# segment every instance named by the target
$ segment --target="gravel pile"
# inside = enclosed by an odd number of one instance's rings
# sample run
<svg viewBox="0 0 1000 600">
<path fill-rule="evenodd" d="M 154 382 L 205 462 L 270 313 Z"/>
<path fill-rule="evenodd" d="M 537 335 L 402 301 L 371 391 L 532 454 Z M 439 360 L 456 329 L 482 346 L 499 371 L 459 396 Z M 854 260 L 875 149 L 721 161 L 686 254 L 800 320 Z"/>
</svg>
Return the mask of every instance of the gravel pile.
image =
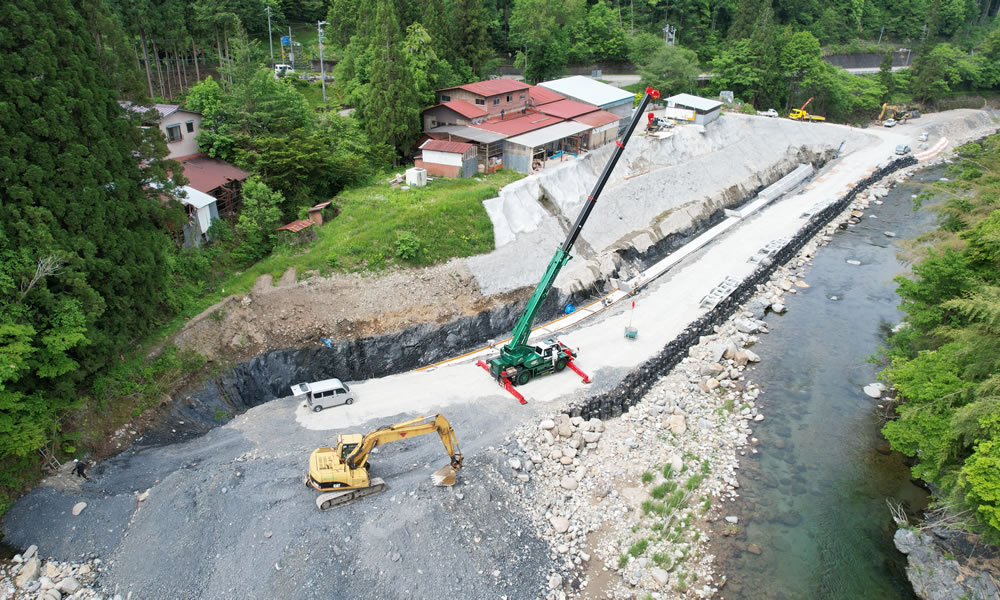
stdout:
<svg viewBox="0 0 1000 600">
<path fill-rule="evenodd" d="M 38 556 L 36 545 L 31 545 L 24 553 L 15 555 L 11 561 L 0 563 L 0 597 L 7 599 L 58 600 L 88 600 L 105 598 L 90 587 L 103 567 L 101 559 L 95 557 L 79 562 L 61 562 L 50 559 L 44 560 Z"/>
</svg>

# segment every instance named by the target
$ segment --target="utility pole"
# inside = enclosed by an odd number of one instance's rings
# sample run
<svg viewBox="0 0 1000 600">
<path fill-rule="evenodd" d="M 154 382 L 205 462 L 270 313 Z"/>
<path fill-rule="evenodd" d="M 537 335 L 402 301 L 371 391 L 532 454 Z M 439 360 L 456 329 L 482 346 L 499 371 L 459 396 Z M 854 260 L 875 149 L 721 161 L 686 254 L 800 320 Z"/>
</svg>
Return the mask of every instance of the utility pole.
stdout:
<svg viewBox="0 0 1000 600">
<path fill-rule="evenodd" d="M 325 71 L 323 59 L 323 31 L 322 26 L 326 25 L 327 21 L 318 21 L 317 27 L 318 31 L 320 56 L 321 70 L 321 76 L 323 95 L 323 101 L 325 105 L 327 102 L 327 97 L 325 83 Z"/>
<path fill-rule="evenodd" d="M 271 8 L 268 4 L 265 8 L 268 18 L 269 43 L 270 49 L 270 57 L 272 68 L 274 64 L 273 49 L 273 41 L 271 29 Z"/>
<path fill-rule="evenodd" d="M 292 30 L 291 26 L 288 27 L 289 35 L 289 63 L 294 70 L 295 65 L 294 56 L 294 42 L 292 36 Z"/>
</svg>

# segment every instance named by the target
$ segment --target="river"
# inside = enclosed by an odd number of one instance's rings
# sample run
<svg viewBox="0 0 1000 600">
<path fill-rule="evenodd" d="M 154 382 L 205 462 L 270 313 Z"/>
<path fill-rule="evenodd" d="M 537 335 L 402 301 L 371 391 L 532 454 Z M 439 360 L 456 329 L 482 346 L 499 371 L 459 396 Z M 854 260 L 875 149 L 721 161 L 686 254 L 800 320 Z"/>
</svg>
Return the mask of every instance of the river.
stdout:
<svg viewBox="0 0 1000 600">
<path fill-rule="evenodd" d="M 771 331 L 753 348 L 764 360 L 746 376 L 764 391 L 757 403 L 767 418 L 754 428 L 758 451 L 742 460 L 741 497 L 736 506 L 726 505 L 726 514 L 739 516 L 739 534 L 716 538 L 714 548 L 728 581 L 721 594 L 726 598 L 811 599 L 915 599 L 904 573 L 905 559 L 891 544 L 895 527 L 886 504 L 887 497 L 900 502 L 912 515 L 926 506 L 927 492 L 912 483 L 902 455 L 890 451 L 879 432 L 878 401 L 865 396 L 861 387 L 876 380 L 878 366 L 865 360 L 877 351 L 888 329 L 902 318 L 893 278 L 910 268 L 901 258 L 900 242 L 934 228 L 935 214 L 930 210 L 913 211 L 912 196 L 945 174 L 943 166 L 919 172 L 913 179 L 890 190 L 882 205 L 871 204 L 859 224 L 837 232 L 830 244 L 820 249 L 811 265 L 799 274 L 811 287 L 785 296 L 787 314 L 766 316 Z"/>
</svg>

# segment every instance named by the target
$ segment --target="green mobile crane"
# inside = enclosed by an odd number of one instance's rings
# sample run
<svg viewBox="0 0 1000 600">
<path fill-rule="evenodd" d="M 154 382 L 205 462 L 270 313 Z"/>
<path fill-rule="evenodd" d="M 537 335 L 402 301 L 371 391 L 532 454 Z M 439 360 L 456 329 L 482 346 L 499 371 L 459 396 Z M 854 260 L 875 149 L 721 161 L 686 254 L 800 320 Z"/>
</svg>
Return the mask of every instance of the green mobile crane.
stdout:
<svg viewBox="0 0 1000 600">
<path fill-rule="evenodd" d="M 526 384 L 534 377 L 569 367 L 583 376 L 585 382 L 589 383 L 589 378 L 572 364 L 576 354 L 568 347 L 555 339 L 548 339 L 538 345 L 527 344 L 534 320 L 562 268 L 571 258 L 570 251 L 595 205 L 597 200 L 650 100 L 659 98 L 659 91 L 647 88 L 634 112 L 621 140 L 615 142 L 617 146 L 597 181 L 567 238 L 561 247 L 557 249 L 540 281 L 515 325 L 510 341 L 501 348 L 499 357 L 492 359 L 487 367 L 483 361 L 477 362 L 524 404 L 524 399 L 510 386 Z"/>
</svg>

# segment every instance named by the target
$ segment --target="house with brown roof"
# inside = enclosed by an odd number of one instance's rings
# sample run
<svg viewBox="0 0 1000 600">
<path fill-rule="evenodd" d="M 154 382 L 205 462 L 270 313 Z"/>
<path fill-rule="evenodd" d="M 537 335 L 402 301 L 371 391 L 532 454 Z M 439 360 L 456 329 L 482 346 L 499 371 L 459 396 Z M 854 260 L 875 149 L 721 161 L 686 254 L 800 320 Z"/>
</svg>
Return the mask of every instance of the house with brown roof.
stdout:
<svg viewBox="0 0 1000 600">
<path fill-rule="evenodd" d="M 235 217 L 239 212 L 242 202 L 242 184 L 249 177 L 249 173 L 219 159 L 212 158 L 203 153 L 178 158 L 183 168 L 183 174 L 189 181 L 189 187 L 215 198 L 217 203 L 216 211 L 219 218 L 227 219 Z"/>
<path fill-rule="evenodd" d="M 456 101 L 461 101 L 484 110 L 484 116 L 490 117 L 516 112 L 529 107 L 529 89 L 533 86 L 511 79 L 502 78 L 482 81 L 438 90 L 438 102 L 445 103 Z"/>
<path fill-rule="evenodd" d="M 428 174 L 453 178 L 474 176 L 477 171 L 477 148 L 476 144 L 431 139 L 423 143 L 420 147 L 422 153 L 420 158 L 416 159 L 415 166 L 426 170 Z"/>
</svg>

